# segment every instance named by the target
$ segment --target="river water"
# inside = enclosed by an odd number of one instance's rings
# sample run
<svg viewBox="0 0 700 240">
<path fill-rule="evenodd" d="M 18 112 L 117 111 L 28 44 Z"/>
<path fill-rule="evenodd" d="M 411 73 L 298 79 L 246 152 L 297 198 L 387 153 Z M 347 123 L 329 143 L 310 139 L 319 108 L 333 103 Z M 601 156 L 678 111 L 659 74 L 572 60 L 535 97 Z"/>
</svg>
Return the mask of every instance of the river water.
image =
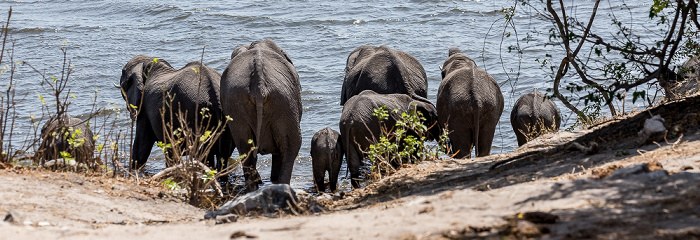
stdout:
<svg viewBox="0 0 700 240">
<path fill-rule="evenodd" d="M 496 131 L 492 153 L 507 153 L 518 147 L 509 122 L 509 115 L 512 105 L 519 96 L 536 88 L 545 89 L 551 85 L 551 79 L 535 60 L 560 49 L 542 46 L 548 39 L 549 24 L 543 21 L 532 11 L 520 6 L 514 18 L 519 26 L 542 31 L 522 31 L 516 36 L 524 41 L 527 35 L 531 46 L 523 52 L 522 58 L 507 48 L 515 43 L 516 33 L 505 28 L 505 18 L 501 10 L 514 5 L 513 1 L 496 0 L 434 1 L 316 1 L 270 1 L 250 0 L 221 2 L 108 0 L 104 1 L 75 0 L 37 1 L 0 1 L 0 16 L 4 19 L 9 6 L 13 8 L 10 39 L 15 41 L 15 61 L 25 61 L 50 75 L 59 74 L 63 56 L 59 48 L 64 47 L 71 62 L 79 71 L 73 74 L 69 86 L 75 97 L 68 111 L 75 116 L 83 116 L 91 110 L 93 92 L 99 89 L 97 105 L 123 112 L 125 105 L 119 91 L 112 87 L 113 81 L 118 83 L 123 65 L 135 55 L 145 54 L 167 60 L 177 69 L 201 57 L 204 46 L 204 63 L 220 72 L 224 70 L 236 46 L 267 38 L 271 38 L 289 53 L 296 66 L 302 87 L 303 113 L 301 124 L 303 143 L 293 173 L 292 185 L 296 188 L 312 187 L 311 162 L 309 152 L 310 139 L 316 131 L 327 126 L 337 130 L 342 109 L 339 102 L 346 58 L 351 51 L 362 45 L 384 45 L 407 52 L 419 60 L 427 71 L 430 100 L 435 101 L 440 79 L 439 67 L 446 58 L 449 47 L 456 46 L 476 60 L 478 66 L 486 70 L 500 83 L 505 99 L 505 108 Z M 43 92 L 38 74 L 21 65 L 16 78 L 19 85 L 18 92 L 27 93 L 28 98 L 18 107 L 19 117 L 16 131 L 25 133 L 29 114 L 39 114 L 40 99 L 36 95 Z M 260 157 L 259 166 L 263 178 L 269 178 L 270 155 Z M 601 16 L 618 11 L 622 5 L 618 2 L 601 4 Z M 155 147 L 149 165 L 154 170 L 162 168 L 162 156 Z M 631 1 L 632 13 L 646 14 L 649 8 L 640 1 Z M 563 129 L 575 121 L 561 103 L 557 102 L 563 113 Z M 591 9 L 592 1 L 579 1 L 574 11 L 584 12 Z M 129 128 L 129 121 L 122 112 L 118 126 Z M 601 21 L 597 27 L 607 27 L 609 22 Z M 509 38 L 502 38 L 505 31 L 513 35 Z"/>
</svg>

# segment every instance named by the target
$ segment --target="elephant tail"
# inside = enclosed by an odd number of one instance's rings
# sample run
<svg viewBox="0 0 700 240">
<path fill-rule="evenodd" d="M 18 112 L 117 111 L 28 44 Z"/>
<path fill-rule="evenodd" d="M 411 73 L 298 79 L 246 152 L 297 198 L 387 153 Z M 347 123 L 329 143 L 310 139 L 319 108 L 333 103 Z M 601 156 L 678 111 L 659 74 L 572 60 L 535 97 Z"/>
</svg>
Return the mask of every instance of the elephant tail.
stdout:
<svg viewBox="0 0 700 240">
<path fill-rule="evenodd" d="M 256 55 L 253 61 L 253 71 L 251 74 L 251 94 L 256 106 L 256 126 L 254 134 L 255 136 L 255 140 L 254 144 L 259 145 L 254 147 L 253 156 L 257 156 L 259 150 L 260 140 L 262 133 L 261 131 L 263 118 L 263 103 L 264 99 L 263 94 L 263 84 L 264 72 L 262 52 L 261 50 L 256 50 Z"/>
</svg>

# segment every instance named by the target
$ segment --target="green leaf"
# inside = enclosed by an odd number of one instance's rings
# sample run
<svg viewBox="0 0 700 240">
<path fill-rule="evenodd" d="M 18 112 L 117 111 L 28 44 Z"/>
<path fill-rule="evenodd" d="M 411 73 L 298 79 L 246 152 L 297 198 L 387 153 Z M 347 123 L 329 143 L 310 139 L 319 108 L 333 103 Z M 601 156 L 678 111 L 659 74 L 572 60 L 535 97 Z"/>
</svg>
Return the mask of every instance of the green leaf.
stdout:
<svg viewBox="0 0 700 240">
<path fill-rule="evenodd" d="M 206 130 L 202 136 L 201 135 L 199 141 L 202 142 L 208 139 L 211 135 L 212 131 L 208 130 L 207 132 Z"/>
</svg>

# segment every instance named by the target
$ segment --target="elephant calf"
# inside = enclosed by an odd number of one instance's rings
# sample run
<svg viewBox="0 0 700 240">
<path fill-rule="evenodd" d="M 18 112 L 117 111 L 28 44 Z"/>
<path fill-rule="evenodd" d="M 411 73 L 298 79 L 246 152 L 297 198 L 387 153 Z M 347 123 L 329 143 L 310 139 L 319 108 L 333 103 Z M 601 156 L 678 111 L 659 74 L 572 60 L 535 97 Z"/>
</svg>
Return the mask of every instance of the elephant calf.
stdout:
<svg viewBox="0 0 700 240">
<path fill-rule="evenodd" d="M 512 127 L 516 135 L 519 147 L 529 140 L 533 139 L 547 131 L 558 131 L 561 119 L 560 112 L 556 104 L 550 99 L 535 89 L 533 91 L 522 96 L 516 101 L 510 115 L 510 119 Z"/>
<path fill-rule="evenodd" d="M 344 81 L 342 87 L 340 104 L 344 105 L 352 96 L 356 95 L 365 90 L 372 90 L 381 94 L 389 94 L 398 93 L 409 94 L 414 98 L 426 101 L 428 84 L 425 70 L 418 60 L 403 51 L 391 49 L 386 46 L 379 47 L 364 45 L 354 50 L 348 57 L 347 62 Z"/>
<path fill-rule="evenodd" d="M 403 113 L 408 113 L 414 109 L 422 114 L 425 119 L 424 125 L 430 127 L 427 136 L 427 140 L 434 140 L 439 137 L 441 130 L 440 125 L 437 124 L 437 111 L 432 103 L 414 99 L 410 96 L 406 94 L 379 94 L 370 90 L 365 90 L 359 94 L 350 98 L 344 106 L 339 124 L 340 131 L 348 169 L 351 175 L 351 182 L 354 189 L 359 187 L 360 168 L 364 159 L 363 152 L 367 150 L 371 144 L 375 143 L 380 138 L 382 131 L 382 126 L 386 129 L 393 129 Z M 390 116 L 380 124 L 379 119 L 373 115 L 374 110 L 384 106 L 389 112 Z M 415 133 L 409 132 L 408 134 L 416 136 Z M 397 108 L 399 111 L 392 111 Z"/>
<path fill-rule="evenodd" d="M 337 188 L 337 182 L 344 154 L 342 143 L 339 133 L 329 127 L 319 130 L 312 138 L 311 147 L 312 167 L 314 182 L 319 193 L 325 192 L 324 176 L 327 171 L 329 175 L 329 183 L 331 192 L 335 192 Z"/>
<path fill-rule="evenodd" d="M 219 101 L 221 75 L 213 69 L 197 61 L 191 62 L 179 70 L 174 69 L 167 61 L 153 58 L 145 55 L 139 55 L 132 58 L 123 68 L 119 88 L 122 92 L 132 119 L 136 121 L 136 128 L 131 157 L 134 162 L 133 168 L 137 169 L 143 166 L 147 161 L 153 146 L 156 141 L 164 142 L 170 139 L 164 139 L 164 131 L 171 131 L 183 127 L 195 130 L 195 119 L 198 119 L 200 126 L 210 127 L 204 130 L 213 130 L 224 118 Z M 230 133 L 224 132 L 212 147 L 206 158 L 209 165 L 220 170 L 224 168 L 235 147 L 230 139 Z M 203 118 L 200 113 L 204 108 L 208 109 L 209 118 Z M 178 118 L 185 118 L 186 126 L 180 126 Z M 218 159 L 218 163 L 214 163 L 215 154 Z M 164 123 L 171 126 L 164 129 Z"/>
<path fill-rule="evenodd" d="M 442 81 L 439 87 L 437 98 L 437 109 L 439 117 L 439 123 L 447 128 L 448 136 L 452 146 L 451 150 L 456 158 L 469 158 L 471 154 L 471 149 L 475 147 L 476 157 L 486 156 L 490 153 L 495 130 L 504 107 L 504 99 L 499 86 L 495 79 L 483 69 L 478 68 L 473 60 L 461 52 L 459 48 L 453 47 L 449 49 L 449 56 L 441 69 L 442 75 Z"/>
<path fill-rule="evenodd" d="M 43 160 L 46 161 L 62 157 L 60 152 L 66 152 L 79 163 L 92 163 L 95 145 L 94 144 L 93 134 L 86 122 L 80 119 L 72 117 L 67 113 L 58 118 L 54 118 L 50 119 L 43 125 L 41 130 L 42 142 L 40 146 Z"/>
</svg>

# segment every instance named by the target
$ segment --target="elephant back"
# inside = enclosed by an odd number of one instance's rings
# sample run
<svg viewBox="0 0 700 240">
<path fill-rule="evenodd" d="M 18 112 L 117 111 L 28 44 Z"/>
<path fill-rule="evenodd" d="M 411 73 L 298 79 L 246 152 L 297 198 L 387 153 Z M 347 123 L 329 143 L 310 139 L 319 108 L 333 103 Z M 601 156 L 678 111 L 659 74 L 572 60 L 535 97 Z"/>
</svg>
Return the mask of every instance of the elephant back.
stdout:
<svg viewBox="0 0 700 240">
<path fill-rule="evenodd" d="M 445 62 L 442 69 L 443 80 L 442 80 L 438 90 L 437 105 L 439 112 L 446 112 L 451 109 L 446 109 L 447 106 L 454 107 L 468 107 L 492 111 L 503 112 L 504 99 L 497 81 L 488 73 L 484 70 L 478 67 L 474 61 L 465 54 L 459 52 L 453 53 L 454 50 L 450 50 L 451 54 Z"/>
<path fill-rule="evenodd" d="M 512 127 L 515 132 L 518 139 L 518 144 L 523 145 L 526 141 L 526 135 L 530 137 L 534 137 L 543 131 L 543 128 L 552 128 L 552 130 L 559 130 L 561 118 L 559 109 L 554 102 L 536 89 L 533 90 L 533 91 L 522 96 L 516 101 L 510 115 L 510 119 Z"/>
<path fill-rule="evenodd" d="M 385 46 L 376 47 L 370 46 L 362 46 L 352 52 L 348 58 L 346 66 L 346 73 L 341 92 L 341 105 L 344 105 L 347 100 L 365 90 L 372 90 L 378 93 L 383 94 L 401 93 L 411 95 L 417 98 L 427 98 L 427 77 L 424 69 L 420 62 L 412 56 L 402 51 L 391 49 Z"/>
<path fill-rule="evenodd" d="M 92 162 L 94 151 L 94 143 L 93 134 L 86 122 L 80 119 L 72 117 L 68 114 L 64 114 L 63 116 L 50 119 L 42 126 L 41 130 L 42 142 L 40 146 L 42 153 L 42 158 L 46 161 L 62 157 L 61 152 L 66 152 L 79 163 L 87 163 Z"/>
</svg>

